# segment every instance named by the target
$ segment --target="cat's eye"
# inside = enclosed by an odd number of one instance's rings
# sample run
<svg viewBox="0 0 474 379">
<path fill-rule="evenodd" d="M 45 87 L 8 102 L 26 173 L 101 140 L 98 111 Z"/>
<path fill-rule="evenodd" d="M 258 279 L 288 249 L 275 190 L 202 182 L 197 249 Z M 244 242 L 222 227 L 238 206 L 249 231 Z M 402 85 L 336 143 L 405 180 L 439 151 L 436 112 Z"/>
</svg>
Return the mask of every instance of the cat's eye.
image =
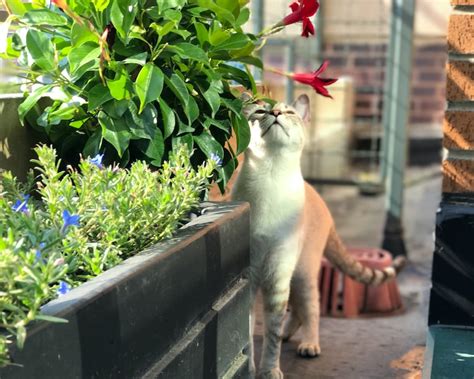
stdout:
<svg viewBox="0 0 474 379">
<path fill-rule="evenodd" d="M 285 112 L 286 114 L 295 115 L 297 114 L 292 110 L 289 110 Z"/>
<path fill-rule="evenodd" d="M 258 109 L 253 113 L 261 115 L 267 113 L 264 109 Z"/>
</svg>

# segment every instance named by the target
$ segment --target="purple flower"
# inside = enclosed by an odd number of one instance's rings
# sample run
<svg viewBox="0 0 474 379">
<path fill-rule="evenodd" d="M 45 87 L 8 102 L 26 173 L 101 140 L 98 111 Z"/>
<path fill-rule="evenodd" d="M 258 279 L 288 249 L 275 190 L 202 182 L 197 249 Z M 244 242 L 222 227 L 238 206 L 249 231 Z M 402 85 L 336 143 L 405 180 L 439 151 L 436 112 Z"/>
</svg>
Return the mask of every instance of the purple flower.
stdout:
<svg viewBox="0 0 474 379">
<path fill-rule="evenodd" d="M 64 210 L 62 215 L 64 224 L 63 225 L 62 229 L 63 233 L 69 226 L 79 226 L 79 215 L 74 215 L 70 214 L 68 210 Z"/>
<path fill-rule="evenodd" d="M 221 166 L 222 164 L 222 159 L 215 153 L 211 153 L 211 157 L 209 158 L 215 162 L 217 166 Z"/>
<path fill-rule="evenodd" d="M 100 169 L 104 167 L 103 166 L 102 161 L 104 154 L 97 154 L 95 157 L 91 158 L 89 158 L 89 162 L 94 165 Z"/>
<path fill-rule="evenodd" d="M 28 213 L 29 209 L 28 208 L 27 203 L 30 197 L 29 195 L 23 195 L 22 198 L 22 200 L 17 200 L 12 207 L 13 211 L 18 212 L 24 213 Z"/>
<path fill-rule="evenodd" d="M 65 282 L 64 281 L 60 281 L 59 286 L 57 290 L 57 295 L 60 296 L 67 294 L 70 290 L 70 286 Z"/>
</svg>

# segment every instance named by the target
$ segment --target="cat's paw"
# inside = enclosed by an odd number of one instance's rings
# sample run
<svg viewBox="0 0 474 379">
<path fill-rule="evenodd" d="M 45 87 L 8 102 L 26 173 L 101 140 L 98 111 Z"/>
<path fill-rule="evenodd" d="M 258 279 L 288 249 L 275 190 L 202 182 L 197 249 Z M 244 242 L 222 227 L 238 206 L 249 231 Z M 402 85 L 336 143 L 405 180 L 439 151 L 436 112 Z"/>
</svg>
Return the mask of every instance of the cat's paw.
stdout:
<svg viewBox="0 0 474 379">
<path fill-rule="evenodd" d="M 257 375 L 257 379 L 283 379 L 284 377 L 283 373 L 282 372 L 279 368 L 273 368 L 273 369 L 266 371 L 262 371 Z"/>
<path fill-rule="evenodd" d="M 298 356 L 305 357 L 313 358 L 318 356 L 321 354 L 321 350 L 318 344 L 316 344 L 308 342 L 301 342 L 297 349 Z"/>
</svg>

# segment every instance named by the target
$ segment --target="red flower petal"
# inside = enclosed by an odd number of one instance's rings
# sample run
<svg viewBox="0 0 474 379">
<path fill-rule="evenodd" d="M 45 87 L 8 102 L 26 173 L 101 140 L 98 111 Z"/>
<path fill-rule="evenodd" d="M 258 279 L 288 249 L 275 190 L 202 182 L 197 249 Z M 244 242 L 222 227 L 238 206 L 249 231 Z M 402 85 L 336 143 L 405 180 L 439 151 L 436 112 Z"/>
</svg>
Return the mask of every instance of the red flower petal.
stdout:
<svg viewBox="0 0 474 379">
<path fill-rule="evenodd" d="M 312 73 L 295 73 L 291 75 L 292 79 L 298 82 L 311 86 L 315 91 L 323 96 L 332 98 L 328 91 L 325 87 L 335 83 L 338 79 L 328 78 L 319 78 L 319 75 L 323 73 L 327 67 L 329 63 L 328 61 L 324 61 L 322 65 L 316 70 Z"/>
<path fill-rule="evenodd" d="M 290 7 L 292 11 L 292 12 L 296 12 L 299 8 L 300 7 L 298 3 L 298 2 L 295 1 L 294 3 L 290 4 L 289 8 Z"/>
<path fill-rule="evenodd" d="M 315 34 L 314 26 L 311 22 L 309 18 L 315 14 L 319 8 L 319 4 L 318 0 L 299 0 L 290 4 L 291 11 L 293 12 L 282 20 L 282 25 L 288 25 L 299 22 L 303 22 L 302 37 L 308 37 Z"/>
<path fill-rule="evenodd" d="M 304 18 L 303 21 L 303 28 L 301 36 L 308 38 L 310 36 L 308 35 L 313 35 L 315 34 L 315 30 L 314 26 L 310 20 L 309 18 Z"/>
</svg>

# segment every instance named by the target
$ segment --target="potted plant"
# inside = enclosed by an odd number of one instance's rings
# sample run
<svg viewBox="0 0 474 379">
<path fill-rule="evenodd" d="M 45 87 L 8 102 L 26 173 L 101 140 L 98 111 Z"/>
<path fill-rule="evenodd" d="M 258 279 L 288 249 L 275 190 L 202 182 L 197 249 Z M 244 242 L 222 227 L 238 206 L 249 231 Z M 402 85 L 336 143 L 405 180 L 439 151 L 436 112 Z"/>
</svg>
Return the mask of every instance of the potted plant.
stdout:
<svg viewBox="0 0 474 379">
<path fill-rule="evenodd" d="M 129 377 L 157 373 L 179 377 L 198 368 L 204 377 L 219 376 L 246 368 L 242 351 L 247 344 L 248 324 L 245 315 L 248 311 L 247 282 L 241 275 L 248 264 L 248 207 L 242 203 L 216 208 L 208 203 L 206 212 L 175 232 L 191 209 L 195 212 L 200 200 L 199 194 L 205 189 L 217 162 L 211 160 L 194 171 L 186 148 L 179 148 L 159 170 L 150 170 L 147 164 L 137 161 L 128 169 L 103 165 L 101 156 L 81 161 L 78 170 L 60 171 L 55 152 L 50 146 L 37 147 L 37 169 L 40 174 L 35 197 L 27 195 L 27 184 L 21 184 L 9 173 L 3 175 L 0 202 L 0 272 L 0 365 L 9 364 L 0 371 L 1 378 L 32 377 Z"/>
<path fill-rule="evenodd" d="M 38 287 L 51 298 L 51 291 L 66 292 L 78 276 L 92 276 L 85 270 L 88 266 L 95 275 L 110 267 L 102 263 L 103 256 L 114 257 L 114 247 L 97 244 L 96 238 L 110 235 L 107 220 L 122 231 L 111 234 L 124 243 L 118 249 L 131 245 L 134 253 L 142 248 L 141 239 L 127 233 L 142 222 L 131 217 L 129 201 L 137 197 L 131 187 L 121 191 L 124 203 L 123 212 L 103 219 L 103 213 L 122 202 L 115 200 L 105 206 L 98 201 L 112 186 L 95 188 L 96 183 L 110 183 L 118 172 L 139 182 L 151 175 L 143 162 L 158 170 L 161 180 L 189 195 L 187 180 L 194 175 L 212 176 L 223 190 L 236 167 L 236 156 L 247 147 L 250 137 L 248 124 L 241 112 L 243 101 L 231 84 L 239 83 L 257 95 L 256 85 L 247 64 L 262 68 L 261 61 L 253 55 L 265 37 L 292 23 L 303 21 L 303 37 L 315 32 L 309 19 L 318 9 L 317 0 L 299 0 L 291 6 L 291 15 L 257 35 L 243 32 L 242 27 L 249 18 L 246 0 L 160 0 L 155 3 L 144 0 L 89 0 L 22 3 L 17 0 L 3 0 L 9 15 L 0 32 L 0 55 L 16 61 L 25 85 L 26 97 L 18 108 L 20 121 L 31 120 L 34 128 L 43 132 L 57 150 L 64 164 L 79 167 L 79 171 L 60 173 L 55 157 L 43 149 L 38 150 L 42 178 L 38 193 L 42 199 L 41 212 L 49 215 L 41 229 L 58 238 L 43 247 L 33 232 L 23 253 L 28 281 L 36 277 L 31 267 L 42 267 L 42 249 L 50 249 L 46 262 L 49 284 Z M 23 350 L 12 348 L 11 355 L 15 362 L 24 360 L 24 371 L 11 365 L 2 371 L 3 378 L 39 373 L 47 377 L 111 375 L 115 377 L 128 377 L 137 375 L 183 377 L 190 373 L 204 377 L 237 376 L 245 366 L 246 358 L 242 353 L 248 334 L 246 293 L 247 284 L 241 275 L 248 263 L 248 208 L 244 205 L 225 205 L 209 211 L 171 239 L 120 264 L 43 307 L 40 314 L 38 302 L 11 325 L 4 320 L 1 327 L 15 332 L 17 344 L 21 346 L 26 334 L 30 336 Z M 29 199 L 7 174 L 5 207 L 28 222 Z M 324 87 L 332 81 L 319 78 L 323 67 L 312 74 L 281 73 L 311 86 L 322 95 L 329 96 Z M 83 210 L 91 217 L 87 219 L 69 207 L 80 204 L 85 182 L 96 191 Z M 179 179 L 178 171 L 166 174 L 173 160 L 193 168 Z M 17 241 L 8 234 L 4 243 L 14 261 Z M 159 234 L 153 216 L 146 217 L 151 223 L 148 240 Z M 153 198 L 150 190 L 139 196 L 148 206 Z M 66 275 L 72 266 L 80 269 L 65 281 L 59 275 Z M 196 186 L 193 191 L 197 200 L 205 188 Z M 2 299 L 8 315 L 15 308 Z M 27 321 L 42 320 L 30 329 L 26 328 Z M 88 252 L 79 259 L 68 251 Z M 3 292 L 9 296 L 23 289 L 9 289 Z M 232 136 L 237 142 L 234 150 L 228 142 Z M 68 323 L 46 324 L 64 318 Z M 172 208 L 176 205 L 171 197 L 167 203 Z M 59 343 L 61 335 L 68 336 L 67 341 Z M 47 100 L 47 104 L 39 106 L 39 99 Z M 244 63 L 244 68 L 236 67 L 235 62 Z M 21 304 L 32 305 L 27 297 Z M 167 237 L 176 231 L 169 227 Z M 179 150 L 184 145 L 188 154 Z M 22 230 L 10 227 L 3 230 Z"/>
</svg>

